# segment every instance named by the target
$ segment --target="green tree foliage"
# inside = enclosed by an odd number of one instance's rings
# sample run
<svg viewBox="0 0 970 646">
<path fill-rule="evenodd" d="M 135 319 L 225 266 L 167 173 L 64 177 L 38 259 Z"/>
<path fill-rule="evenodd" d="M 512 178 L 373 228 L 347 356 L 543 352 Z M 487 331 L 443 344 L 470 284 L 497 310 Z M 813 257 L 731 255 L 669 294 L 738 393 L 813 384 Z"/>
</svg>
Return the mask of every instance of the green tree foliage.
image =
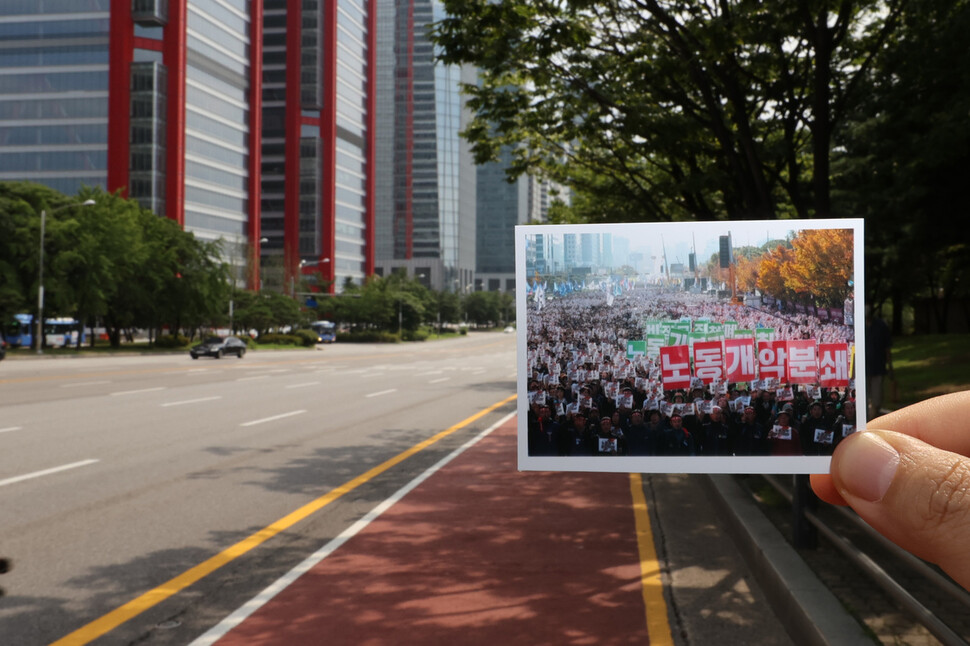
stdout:
<svg viewBox="0 0 970 646">
<path fill-rule="evenodd" d="M 177 224 L 141 208 L 136 202 L 97 190 L 84 190 L 76 197 L 68 197 L 35 183 L 0 183 L 0 316 L 4 321 L 22 310 L 36 314 L 39 266 L 40 212 L 46 210 L 44 252 L 45 316 L 72 316 L 89 325 L 102 320 L 113 345 L 120 344 L 124 331 L 134 328 L 161 329 L 164 325 L 175 331 L 222 323 L 228 312 L 229 283 L 226 269 L 218 260 L 218 246 L 181 230 Z M 94 205 L 80 206 L 86 200 L 94 200 Z"/>
<path fill-rule="evenodd" d="M 901 332 L 901 308 L 897 306 L 916 295 L 932 296 L 939 329 L 945 330 L 951 299 L 970 296 L 970 286 L 965 278 L 970 272 L 970 230 L 964 225 L 970 215 L 966 194 L 966 179 L 970 174 L 970 50 L 966 46 L 966 34 L 970 33 L 970 3 L 965 0 L 909 0 L 901 17 L 901 27 L 885 45 L 856 99 L 846 128 L 840 133 L 833 177 L 836 198 L 853 214 L 866 217 L 866 284 L 869 302 L 877 306 L 892 298 L 895 332 Z"/>
<path fill-rule="evenodd" d="M 20 182 L 12 183 L 0 182 L 0 317 L 5 321 L 11 318 L 13 314 L 20 312 L 36 313 L 36 297 L 38 288 L 40 225 L 40 213 L 43 208 L 51 211 L 67 204 L 67 198 L 53 190 L 37 184 Z"/>
<path fill-rule="evenodd" d="M 848 103 L 880 48 L 895 29 L 903 0 L 883 2 L 856 0 L 772 0 L 764 1 L 624 0 L 529 2 L 522 0 L 444 0 L 448 16 L 435 25 L 434 36 L 446 63 L 476 65 L 481 71 L 480 83 L 466 88 L 476 117 L 466 131 L 478 161 L 494 160 L 503 145 L 517 150 L 512 175 L 528 171 L 545 174 L 574 188 L 580 217 L 589 221 L 758 218 L 831 215 L 830 156 L 833 134 L 844 120 Z"/>
<path fill-rule="evenodd" d="M 511 294 L 503 292 L 481 291 L 468 294 L 464 300 L 464 307 L 468 320 L 477 326 L 491 327 L 511 320 L 514 316 L 514 305 Z"/>
</svg>

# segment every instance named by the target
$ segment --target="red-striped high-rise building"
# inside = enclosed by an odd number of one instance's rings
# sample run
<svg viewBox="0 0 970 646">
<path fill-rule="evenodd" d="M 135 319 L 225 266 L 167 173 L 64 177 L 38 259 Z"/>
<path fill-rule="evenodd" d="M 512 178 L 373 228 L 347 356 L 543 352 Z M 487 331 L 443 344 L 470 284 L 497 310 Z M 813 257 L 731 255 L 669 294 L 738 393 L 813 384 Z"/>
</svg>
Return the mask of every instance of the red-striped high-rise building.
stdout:
<svg viewBox="0 0 970 646">
<path fill-rule="evenodd" d="M 0 4 L 0 180 L 34 180 L 70 194 L 85 185 L 120 191 L 203 238 L 222 241 L 226 259 L 232 261 L 240 274 L 260 256 L 276 256 L 280 274 L 291 278 L 304 261 L 303 272 L 321 270 L 325 279 L 360 279 L 373 270 L 373 183 L 372 150 L 373 0 L 3 0 Z M 249 273 L 249 283 L 256 286 L 258 273 Z"/>
</svg>

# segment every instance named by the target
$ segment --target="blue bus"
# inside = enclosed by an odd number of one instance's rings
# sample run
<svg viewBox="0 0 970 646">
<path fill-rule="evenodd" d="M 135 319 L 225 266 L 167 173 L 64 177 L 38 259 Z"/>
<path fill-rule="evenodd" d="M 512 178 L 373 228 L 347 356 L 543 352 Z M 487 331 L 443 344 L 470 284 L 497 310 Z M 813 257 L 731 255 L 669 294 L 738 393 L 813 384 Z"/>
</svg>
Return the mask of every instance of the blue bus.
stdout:
<svg viewBox="0 0 970 646">
<path fill-rule="evenodd" d="M 329 321 L 321 320 L 313 322 L 310 326 L 318 335 L 318 343 L 333 343 L 336 339 L 336 331 L 335 324 Z"/>
<path fill-rule="evenodd" d="M 14 320 L 4 325 L 3 330 L 3 334 L 8 345 L 12 347 L 29 347 L 33 339 L 33 316 L 28 314 L 14 314 Z"/>
<path fill-rule="evenodd" d="M 73 318 L 67 317 L 45 318 L 44 331 L 45 346 L 50 347 L 69 347 L 84 342 L 85 338 L 83 327 L 80 322 Z M 35 331 L 33 314 L 14 314 L 14 320 L 4 326 L 3 333 L 8 345 L 12 347 L 30 347 L 33 342 L 33 336 Z"/>
</svg>

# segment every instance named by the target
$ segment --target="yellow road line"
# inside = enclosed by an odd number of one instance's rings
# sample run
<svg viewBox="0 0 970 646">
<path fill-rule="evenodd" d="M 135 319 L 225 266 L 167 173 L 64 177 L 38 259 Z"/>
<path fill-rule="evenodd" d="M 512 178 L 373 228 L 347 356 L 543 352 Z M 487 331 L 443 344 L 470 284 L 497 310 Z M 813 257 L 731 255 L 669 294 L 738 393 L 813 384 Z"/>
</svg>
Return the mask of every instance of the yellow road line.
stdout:
<svg viewBox="0 0 970 646">
<path fill-rule="evenodd" d="M 53 643 L 52 646 L 75 646 L 89 643 L 172 596 L 275 536 L 410 457 L 517 398 L 512 395 L 421 442 L 287 515 L 207 560 L 95 620 Z"/>
<path fill-rule="evenodd" d="M 649 641 L 650 646 L 673 646 L 673 640 L 668 618 L 667 606 L 663 593 L 663 585 L 648 513 L 647 503 L 643 491 L 642 479 L 640 475 L 630 473 L 630 482 L 640 560 L 642 596 L 644 600 Z"/>
</svg>

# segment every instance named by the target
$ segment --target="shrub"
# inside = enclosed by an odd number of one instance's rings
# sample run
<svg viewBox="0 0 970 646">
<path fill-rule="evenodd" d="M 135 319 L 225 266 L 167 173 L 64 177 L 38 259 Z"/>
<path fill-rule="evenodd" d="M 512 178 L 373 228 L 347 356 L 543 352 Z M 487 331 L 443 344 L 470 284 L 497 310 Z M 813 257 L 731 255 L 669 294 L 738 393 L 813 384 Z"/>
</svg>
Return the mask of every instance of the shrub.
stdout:
<svg viewBox="0 0 970 646">
<path fill-rule="evenodd" d="M 425 341 L 429 337 L 429 333 L 423 329 L 410 331 L 408 330 L 403 331 L 402 336 L 402 340 L 407 341 Z"/>
<path fill-rule="evenodd" d="M 303 345 L 303 340 L 300 336 L 289 334 L 268 333 L 259 336 L 258 341 L 261 344 L 292 345 Z"/>
<path fill-rule="evenodd" d="M 337 338 L 337 343 L 397 343 L 399 340 L 396 334 L 382 331 L 354 331 L 356 332 L 338 333 Z"/>
<path fill-rule="evenodd" d="M 155 347 L 160 348 L 183 348 L 189 345 L 190 341 L 189 338 L 182 335 L 164 335 L 156 338 L 154 342 Z"/>
<path fill-rule="evenodd" d="M 301 340 L 301 345 L 308 347 L 312 347 L 317 343 L 319 336 L 315 331 L 307 329 L 300 329 L 293 332 L 292 335 L 299 337 Z"/>
</svg>

